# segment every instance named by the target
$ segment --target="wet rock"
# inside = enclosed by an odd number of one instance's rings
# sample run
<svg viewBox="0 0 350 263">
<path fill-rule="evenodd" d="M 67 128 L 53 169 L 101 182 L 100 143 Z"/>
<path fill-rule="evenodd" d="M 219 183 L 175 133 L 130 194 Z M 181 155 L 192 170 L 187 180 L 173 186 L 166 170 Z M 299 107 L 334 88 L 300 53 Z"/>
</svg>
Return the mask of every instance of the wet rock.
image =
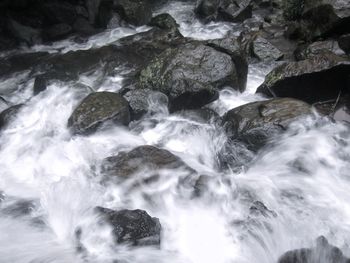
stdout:
<svg viewBox="0 0 350 263">
<path fill-rule="evenodd" d="M 284 254 L 279 258 L 278 263 L 314 263 L 318 262 L 327 263 L 346 263 L 350 262 L 350 260 L 344 256 L 342 252 L 339 248 L 329 244 L 326 238 L 321 236 L 316 239 L 316 246 L 312 248 L 305 248 L 294 250 L 289 251 Z"/>
<path fill-rule="evenodd" d="M 172 29 L 176 30 L 179 26 L 174 18 L 170 15 L 166 13 L 155 16 L 155 17 L 152 18 L 148 25 L 150 26 L 154 26 L 158 27 L 162 29 Z"/>
<path fill-rule="evenodd" d="M 157 111 L 161 107 L 168 108 L 168 97 L 164 94 L 160 92 L 149 89 L 138 89 L 134 90 L 129 90 L 124 96 L 128 102 L 131 110 L 132 121 L 138 119 L 148 112 L 152 113 L 152 111 Z"/>
<path fill-rule="evenodd" d="M 43 5 L 39 5 L 42 9 L 42 11 L 45 15 L 46 23 L 51 24 L 57 24 L 64 23 L 70 25 L 72 25 L 75 21 L 77 17 L 77 14 L 75 6 L 67 2 L 63 1 L 46 1 Z"/>
<path fill-rule="evenodd" d="M 275 217 L 277 216 L 276 212 L 273 211 L 268 209 L 265 204 L 260 201 L 254 201 L 252 205 L 249 210 L 251 216 L 256 216 L 271 217 Z"/>
<path fill-rule="evenodd" d="M 178 115 L 197 122 L 202 123 L 215 123 L 220 121 L 220 117 L 218 113 L 217 113 L 213 110 L 206 108 L 202 108 L 204 109 L 187 110 L 183 110 L 175 113 Z"/>
<path fill-rule="evenodd" d="M 1 112 L 7 108 L 8 108 L 9 104 L 4 98 L 0 96 L 0 112 Z"/>
<path fill-rule="evenodd" d="M 242 22 L 247 19 L 252 17 L 252 9 L 251 0 L 244 0 L 240 1 L 223 1 L 224 3 L 219 9 L 219 14 L 220 20 L 237 23 Z"/>
<path fill-rule="evenodd" d="M 227 54 L 230 55 L 236 67 L 236 71 L 238 79 L 238 83 L 239 87 L 243 87 L 242 91 L 246 85 L 247 80 L 248 68 L 248 64 L 247 60 L 246 55 L 239 40 L 235 37 L 224 37 L 226 38 L 210 40 L 206 42 L 208 46 L 210 46 L 219 51 Z"/>
<path fill-rule="evenodd" d="M 22 200 L 14 202 L 7 204 L 6 205 L 3 209 L 0 210 L 2 214 L 3 213 L 14 217 L 18 217 L 28 215 L 32 213 L 35 209 L 36 208 L 36 204 L 32 201 L 28 200 Z"/>
<path fill-rule="evenodd" d="M 135 210 L 123 210 L 115 211 L 107 208 L 97 207 L 97 211 L 113 228 L 113 233 L 115 237 L 117 243 L 129 244 L 135 246 L 160 246 L 161 225 L 158 218 L 152 217 L 145 211 L 137 209 Z"/>
<path fill-rule="evenodd" d="M 252 51 L 253 55 L 259 59 L 261 61 L 274 61 L 278 60 L 282 58 L 284 54 L 267 40 L 261 37 L 257 37 L 252 43 Z"/>
<path fill-rule="evenodd" d="M 260 101 L 246 104 L 228 111 L 223 117 L 223 123 L 229 137 L 243 142 L 252 150 L 257 150 L 266 144 L 266 143 L 273 135 L 286 130 L 291 122 L 295 121 L 299 117 L 312 114 L 312 110 L 310 105 L 302 101 L 288 98 L 280 98 L 264 101 Z"/>
<path fill-rule="evenodd" d="M 350 34 L 346 34 L 348 35 L 344 35 L 339 38 L 338 41 L 339 46 L 345 53 L 350 54 Z"/>
<path fill-rule="evenodd" d="M 41 42 L 41 32 L 37 29 L 33 28 L 29 26 L 23 25 L 16 21 L 12 19 L 10 19 L 8 23 L 9 23 L 8 27 L 12 35 L 21 42 L 23 42 L 30 46 L 37 44 Z"/>
<path fill-rule="evenodd" d="M 16 116 L 20 110 L 22 108 L 23 104 L 19 104 L 10 107 L 0 113 L 0 130 L 4 128 L 9 124 L 12 119 L 16 117 Z"/>
<path fill-rule="evenodd" d="M 81 36 L 90 36 L 100 32 L 100 31 L 93 27 L 85 18 L 79 17 L 78 17 L 72 26 L 75 32 L 79 34 Z"/>
<path fill-rule="evenodd" d="M 218 0 L 202 0 L 198 2 L 196 7 L 195 10 L 196 15 L 200 18 L 209 21 L 214 20 L 217 18 L 218 10 L 220 5 L 220 1 Z"/>
<path fill-rule="evenodd" d="M 240 86 L 235 64 L 229 55 L 218 51 L 208 46 L 198 43 L 188 43 L 175 48 L 168 49 L 151 61 L 141 72 L 136 86 L 141 89 L 153 89 L 162 92 L 168 96 L 170 103 L 170 109 L 174 111 L 182 109 L 192 109 L 199 108 L 213 101 L 218 98 L 218 88 L 229 85 L 239 90 L 243 91 L 246 86 Z"/>
<path fill-rule="evenodd" d="M 57 24 L 50 27 L 45 30 L 44 29 L 43 36 L 44 40 L 47 41 L 54 41 L 62 39 L 67 36 L 72 32 L 72 28 L 71 26 L 67 24 L 61 23 L 62 24 Z"/>
<path fill-rule="evenodd" d="M 135 148 L 129 152 L 122 152 L 115 156 L 109 157 L 104 160 L 102 167 L 103 172 L 110 176 L 117 176 L 120 178 L 127 178 L 133 174 L 144 169 L 153 170 L 170 169 L 185 168 L 189 169 L 181 159 L 170 152 L 166 150 L 157 148 L 157 147 L 146 145 L 144 146 L 140 146 Z"/>
<path fill-rule="evenodd" d="M 198 17 L 206 22 L 213 21 L 213 20 L 218 21 L 227 21 L 236 23 L 241 22 L 247 19 L 252 17 L 252 9 L 251 0 L 236 1 L 232 0 L 219 1 L 217 0 L 202 0 L 198 2 L 196 7 L 195 12 Z"/>
<path fill-rule="evenodd" d="M 275 68 L 267 75 L 263 84 L 257 89 L 257 93 L 262 93 L 268 96 L 289 97 L 299 99 L 311 103 L 333 99 L 337 97 L 340 91 L 347 93 L 349 85 L 350 62 L 347 58 L 340 57 L 330 53 L 325 53 L 327 54 L 317 55 L 306 60 L 286 63 Z"/>
<path fill-rule="evenodd" d="M 327 53 L 331 52 L 337 55 L 344 55 L 344 52 L 340 49 L 338 44 L 336 41 L 332 40 L 327 40 L 329 41 L 318 41 L 306 46 L 304 45 L 300 46 L 295 50 L 294 54 L 296 59 L 299 60 L 304 60 L 313 56 L 320 54 Z"/>
<path fill-rule="evenodd" d="M 118 124 L 124 125 L 128 125 L 130 121 L 130 115 L 128 102 L 120 95 L 116 93 L 108 92 L 95 92 L 87 96 L 76 108 L 73 112 L 68 121 L 68 125 L 72 130 L 73 134 L 84 134 L 89 133 L 94 131 L 103 123 L 107 121 L 112 121 Z"/>
<path fill-rule="evenodd" d="M 108 0 L 100 2 L 99 9 L 97 16 L 99 21 L 100 26 L 106 27 L 109 22 L 112 18 L 114 14 L 117 14 L 121 19 L 127 23 L 132 25 L 139 26 L 149 23 L 152 17 L 152 13 L 151 6 L 147 0 L 119 0 L 117 1 Z"/>
</svg>

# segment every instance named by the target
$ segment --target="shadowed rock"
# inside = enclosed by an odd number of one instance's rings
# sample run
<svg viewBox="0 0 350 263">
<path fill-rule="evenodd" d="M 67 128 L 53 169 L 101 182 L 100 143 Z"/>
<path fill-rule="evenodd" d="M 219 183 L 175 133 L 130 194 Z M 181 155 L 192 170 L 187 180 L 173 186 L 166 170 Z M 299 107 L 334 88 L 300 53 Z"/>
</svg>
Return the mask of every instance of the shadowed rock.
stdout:
<svg viewBox="0 0 350 263">
<path fill-rule="evenodd" d="M 333 99 L 337 97 L 340 91 L 347 93 L 350 81 L 349 75 L 350 71 L 350 61 L 346 58 L 340 57 L 331 53 L 324 53 L 326 54 L 317 55 L 302 61 L 286 63 L 273 69 L 266 77 L 264 83 L 257 89 L 257 93 L 262 93 L 268 96 L 286 97 L 290 97 L 302 100 L 311 103 Z"/>
</svg>

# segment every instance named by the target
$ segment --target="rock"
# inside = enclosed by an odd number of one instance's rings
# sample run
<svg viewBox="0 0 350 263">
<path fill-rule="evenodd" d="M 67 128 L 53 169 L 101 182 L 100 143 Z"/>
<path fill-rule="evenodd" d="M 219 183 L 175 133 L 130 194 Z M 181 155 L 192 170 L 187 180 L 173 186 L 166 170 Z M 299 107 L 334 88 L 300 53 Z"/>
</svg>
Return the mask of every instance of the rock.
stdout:
<svg viewBox="0 0 350 263">
<path fill-rule="evenodd" d="M 95 24 L 96 22 L 96 18 L 99 12 L 99 10 L 100 4 L 102 0 L 85 0 L 85 4 L 88 12 L 89 22 L 91 24 Z"/>
<path fill-rule="evenodd" d="M 121 18 L 123 20 L 128 23 L 133 25 L 138 26 L 144 25 L 149 23 L 152 17 L 152 13 L 151 6 L 147 0 L 120 0 L 116 1 L 106 0 L 107 1 L 102 1 L 99 7 L 99 11 L 98 15 L 101 26 L 106 26 L 109 22 L 113 15 L 113 13 L 117 13 Z"/>
<path fill-rule="evenodd" d="M 229 3 L 220 6 L 218 13 L 218 16 L 220 20 L 236 23 L 242 22 L 247 19 L 252 17 L 252 9 L 251 0 L 243 0 L 241 1 L 225 1 Z"/>
<path fill-rule="evenodd" d="M 217 17 L 218 10 L 220 5 L 220 1 L 218 0 L 202 0 L 198 2 L 196 7 L 195 10 L 196 15 L 201 19 L 203 19 L 207 21 L 211 21 L 216 19 Z"/>
<path fill-rule="evenodd" d="M 267 75 L 263 84 L 257 88 L 257 93 L 262 93 L 268 96 L 289 97 L 299 99 L 311 103 L 333 99 L 337 97 L 340 91 L 346 93 L 348 92 L 349 82 L 350 62 L 347 58 L 340 57 L 330 53 L 323 54 L 314 56 L 306 60 L 295 62 L 289 62 L 279 66 L 274 69 Z"/>
<path fill-rule="evenodd" d="M 4 98 L 0 96 L 0 112 L 1 112 L 7 108 L 8 108 L 8 104 L 9 104 Z"/>
<path fill-rule="evenodd" d="M 0 130 L 6 127 L 12 119 L 16 117 L 16 116 L 20 110 L 22 108 L 23 104 L 19 104 L 10 107 L 0 113 Z"/>
<path fill-rule="evenodd" d="M 311 106 L 303 101 L 287 98 L 280 98 L 264 101 L 260 101 L 246 104 L 228 111 L 223 117 L 223 123 L 229 137 L 242 141 L 248 146 L 248 148 L 255 151 L 259 149 L 274 135 L 288 128 L 289 124 L 294 121 L 299 117 L 312 114 Z"/>
<path fill-rule="evenodd" d="M 31 46 L 35 44 L 37 44 L 41 42 L 41 32 L 38 30 L 28 26 L 23 25 L 16 21 L 10 18 L 8 28 L 9 26 L 9 30 L 14 37 L 20 41 L 18 42 L 24 42 L 28 45 Z"/>
<path fill-rule="evenodd" d="M 159 91 L 167 95 L 169 99 L 171 112 L 182 109 L 192 109 L 199 108 L 213 101 L 218 98 L 218 88 L 229 85 L 236 89 L 243 91 L 246 86 L 239 86 L 240 82 L 235 65 L 230 56 L 200 43 L 188 43 L 175 48 L 168 49 L 154 59 L 141 71 L 137 83 L 137 87 L 141 89 L 151 89 Z"/>
<path fill-rule="evenodd" d="M 170 15 L 166 13 L 163 13 L 152 18 L 148 25 L 151 26 L 155 26 L 162 29 L 171 29 L 176 30 L 179 26 L 174 18 Z"/>
<path fill-rule="evenodd" d="M 67 2 L 63 1 L 45 1 L 45 2 L 42 6 L 42 10 L 45 16 L 46 22 L 46 23 L 51 24 L 58 24 L 62 23 L 70 25 L 73 25 L 77 17 L 77 12 L 75 6 Z"/>
<path fill-rule="evenodd" d="M 78 33 L 79 35 L 84 36 L 90 36 L 95 34 L 99 32 L 99 30 L 95 29 L 85 18 L 79 17 L 78 17 L 74 23 L 73 26 L 74 31 Z"/>
<path fill-rule="evenodd" d="M 346 258 L 343 254 L 341 250 L 337 247 L 330 245 L 325 237 L 321 236 L 316 239 L 316 246 L 312 248 L 305 248 L 294 250 L 289 251 L 284 254 L 278 259 L 278 263 L 314 263 L 318 262 L 327 263 L 349 263 L 350 259 Z"/>
<path fill-rule="evenodd" d="M 217 113 L 213 110 L 206 108 L 201 108 L 203 109 L 189 110 L 183 110 L 175 113 L 178 115 L 197 122 L 202 123 L 215 123 L 220 121 L 220 117 L 218 113 Z"/>
<path fill-rule="evenodd" d="M 261 37 L 257 37 L 252 43 L 252 51 L 253 55 L 259 59 L 261 61 L 273 61 L 280 60 L 283 56 L 284 54 L 267 40 Z"/>
<path fill-rule="evenodd" d="M 333 40 L 328 40 L 326 41 L 318 41 L 311 44 L 305 47 L 305 45 L 300 46 L 295 50 L 294 54 L 296 59 L 299 60 L 304 60 L 316 55 L 317 55 L 330 52 L 335 54 L 338 55 L 343 55 L 345 54 L 340 48 L 337 42 Z"/>
<path fill-rule="evenodd" d="M 338 41 L 339 46 L 345 53 L 350 54 L 350 34 L 346 34 L 348 35 L 344 35 L 339 38 Z"/>
<path fill-rule="evenodd" d="M 225 21 L 237 23 L 242 22 L 247 19 L 252 17 L 252 9 L 251 0 L 243 0 L 239 1 L 231 0 L 220 1 L 216 0 L 200 0 L 195 8 L 195 12 L 198 18 L 202 19 L 206 22 L 213 21 Z"/>
<path fill-rule="evenodd" d="M 158 218 L 152 217 L 148 215 L 146 211 L 138 209 L 134 210 L 123 210 L 115 211 L 107 208 L 97 207 L 97 211 L 113 228 L 113 232 L 115 239 L 117 243 L 128 244 L 135 246 L 159 246 L 160 244 L 161 226 Z"/>
<path fill-rule="evenodd" d="M 181 159 L 170 152 L 166 150 L 157 148 L 153 146 L 146 145 L 144 146 L 140 146 L 135 148 L 129 152 L 122 152 L 115 156 L 109 157 L 104 160 L 102 167 L 103 172 L 110 176 L 117 176 L 120 178 L 128 178 L 133 174 L 137 172 L 142 171 L 142 169 L 147 169 L 153 171 L 164 169 L 174 169 L 181 168 L 190 169 Z"/>
<path fill-rule="evenodd" d="M 160 92 L 149 89 L 138 89 L 134 90 L 129 90 L 124 96 L 128 102 L 131 109 L 131 119 L 134 120 L 141 118 L 145 113 L 154 111 L 159 110 L 159 107 L 163 107 L 167 109 L 168 107 L 168 97 L 164 94 Z"/>
<path fill-rule="evenodd" d="M 84 134 L 89 133 L 94 131 L 103 123 L 107 121 L 112 121 L 116 123 L 124 125 L 128 125 L 130 121 L 130 116 L 129 107 L 127 101 L 120 95 L 116 93 L 108 92 L 95 92 L 87 96 L 77 107 L 73 112 L 68 121 L 68 125 L 72 130 L 73 134 Z"/>
<path fill-rule="evenodd" d="M 242 48 L 240 41 L 235 37 L 224 37 L 226 38 L 210 40 L 207 43 L 207 45 L 212 47 L 218 51 L 225 53 L 231 56 L 231 58 L 233 61 L 235 65 L 238 79 L 238 86 L 241 87 L 241 91 L 245 90 L 247 80 L 248 70 L 248 64 L 245 52 Z"/>
<path fill-rule="evenodd" d="M 304 10 L 304 0 L 283 0 L 282 3 L 283 15 L 285 19 L 290 20 L 296 20 L 300 18 Z"/>
<path fill-rule="evenodd" d="M 54 41 L 62 39 L 67 36 L 72 32 L 72 28 L 71 26 L 67 24 L 61 23 L 62 24 L 57 24 L 50 27 L 45 30 L 44 29 L 43 36 L 44 40 L 47 41 Z"/>
</svg>

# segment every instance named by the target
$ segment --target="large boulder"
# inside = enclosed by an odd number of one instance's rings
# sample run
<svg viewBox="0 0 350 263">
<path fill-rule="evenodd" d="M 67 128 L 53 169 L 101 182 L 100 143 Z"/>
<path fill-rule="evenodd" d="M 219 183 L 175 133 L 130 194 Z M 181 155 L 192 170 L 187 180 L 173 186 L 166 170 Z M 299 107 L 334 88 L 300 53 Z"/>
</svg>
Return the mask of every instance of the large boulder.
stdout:
<svg viewBox="0 0 350 263">
<path fill-rule="evenodd" d="M 349 85 L 350 61 L 346 58 L 340 57 L 331 53 L 324 53 L 326 54 L 317 55 L 305 60 L 294 62 L 289 62 L 279 66 L 274 69 L 267 75 L 263 84 L 257 88 L 257 93 L 262 93 L 267 96 L 288 97 L 299 99 L 311 103 L 333 99 L 337 97 L 340 91 L 347 94 Z"/>
<path fill-rule="evenodd" d="M 73 112 L 68 121 L 68 125 L 72 130 L 73 134 L 83 134 L 95 131 L 99 126 L 107 121 L 112 121 L 119 124 L 124 125 L 128 125 L 130 121 L 130 117 L 129 106 L 126 100 L 120 95 L 116 93 L 108 92 L 95 92 L 87 96 L 77 107 Z"/>
<path fill-rule="evenodd" d="M 169 97 L 171 111 L 189 108 L 199 108 L 213 101 L 218 98 L 218 89 L 226 85 L 242 91 L 246 88 L 240 84 L 243 82 L 238 78 L 236 67 L 230 55 L 226 54 L 201 43 L 188 43 L 178 47 L 168 49 L 154 59 L 141 71 L 137 84 L 137 88 L 144 89 L 152 89 L 157 90 L 165 94 Z"/>
<path fill-rule="evenodd" d="M 342 252 L 339 248 L 329 244 L 326 238 L 321 236 L 316 239 L 316 246 L 312 248 L 305 248 L 294 250 L 289 251 L 285 253 L 278 259 L 278 263 L 317 263 L 315 262 L 322 263 L 349 263 L 350 259 L 345 257 Z"/>
<path fill-rule="evenodd" d="M 312 109 L 310 105 L 302 101 L 288 98 L 280 98 L 271 100 L 254 102 L 243 105 L 228 111 L 223 117 L 223 123 L 229 137 L 243 142 L 252 150 L 256 150 L 263 146 L 273 135 L 283 131 L 288 128 L 289 124 L 294 121 L 299 117 L 312 114 Z"/>
<path fill-rule="evenodd" d="M 131 175 L 144 169 L 154 171 L 165 169 L 174 169 L 181 168 L 190 169 L 181 159 L 170 152 L 166 150 L 158 148 L 153 146 L 146 145 L 144 146 L 139 146 L 128 152 L 122 152 L 115 156 L 109 157 L 104 160 L 102 167 L 103 172 L 110 176 L 117 176 L 120 178 L 127 178 L 131 176 Z"/>
<path fill-rule="evenodd" d="M 123 210 L 115 211 L 107 208 L 97 207 L 97 211 L 103 218 L 108 223 L 113 227 L 113 232 L 115 239 L 117 243 L 127 244 L 135 246 L 151 246 L 149 245 L 160 246 L 161 225 L 158 218 L 152 217 L 148 215 L 146 211 L 138 209 L 134 210 Z"/>
</svg>

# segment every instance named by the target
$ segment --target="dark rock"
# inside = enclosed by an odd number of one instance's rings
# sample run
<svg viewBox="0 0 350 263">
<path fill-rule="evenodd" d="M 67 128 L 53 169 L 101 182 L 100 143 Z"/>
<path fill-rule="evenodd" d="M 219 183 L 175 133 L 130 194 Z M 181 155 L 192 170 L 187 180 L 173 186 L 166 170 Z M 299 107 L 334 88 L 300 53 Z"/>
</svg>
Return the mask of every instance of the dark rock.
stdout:
<svg viewBox="0 0 350 263">
<path fill-rule="evenodd" d="M 61 23 L 62 24 L 57 24 L 50 27 L 44 30 L 43 35 L 44 40 L 47 41 L 54 41 L 62 39 L 67 36 L 72 32 L 72 28 L 71 26 L 67 24 Z"/>
<path fill-rule="evenodd" d="M 9 104 L 4 98 L 0 96 L 0 112 L 1 112 L 7 108 L 8 108 Z"/>
<path fill-rule="evenodd" d="M 235 1 L 222 1 L 224 2 L 228 2 L 227 4 L 221 5 L 218 12 L 218 16 L 220 20 L 237 23 L 242 22 L 247 19 L 252 17 L 252 9 L 251 0 L 243 0 L 238 3 Z"/>
<path fill-rule="evenodd" d="M 160 92 L 149 89 L 138 89 L 134 90 L 129 90 L 124 96 L 128 102 L 131 110 L 132 121 L 141 118 L 144 114 L 148 112 L 153 113 L 151 112 L 155 110 L 159 110 L 159 107 L 163 107 L 168 108 L 168 97 L 164 94 Z"/>
<path fill-rule="evenodd" d="M 246 86 L 240 86 L 240 81 L 236 70 L 236 66 L 229 55 L 218 51 L 208 46 L 198 43 L 188 43 L 175 48 L 168 49 L 151 61 L 149 65 L 142 70 L 137 83 L 137 87 L 143 89 L 147 88 L 157 90 L 167 95 L 170 101 L 172 111 L 183 109 L 192 109 L 199 108 L 217 99 L 218 95 L 217 89 L 226 85 L 229 85 L 236 89 L 243 91 Z"/>
<path fill-rule="evenodd" d="M 63 1 L 46 1 L 43 5 L 43 11 L 45 15 L 46 23 L 49 24 L 58 24 L 62 23 L 70 25 L 73 25 L 77 17 L 77 14 L 75 6 L 67 2 Z"/>
<path fill-rule="evenodd" d="M 107 121 L 112 121 L 116 123 L 124 125 L 128 125 L 130 121 L 130 117 L 129 108 L 127 101 L 120 95 L 116 93 L 108 92 L 96 92 L 89 95 L 79 104 L 70 117 L 68 121 L 68 125 L 72 130 L 74 134 L 83 134 L 95 131 L 101 124 Z"/>
<path fill-rule="evenodd" d="M 273 211 L 268 209 L 265 204 L 259 201 L 254 201 L 252 205 L 249 210 L 251 216 L 256 216 L 271 217 L 275 217 L 278 215 Z"/>
<path fill-rule="evenodd" d="M 343 254 L 341 250 L 337 247 L 330 245 L 325 237 L 321 236 L 316 239 L 316 246 L 312 248 L 305 248 L 294 250 L 289 251 L 284 254 L 279 258 L 278 263 L 314 263 L 318 262 L 327 263 L 349 263 L 350 259 L 346 258 Z"/>
<path fill-rule="evenodd" d="M 12 119 L 16 117 L 16 116 L 19 112 L 23 105 L 24 104 L 20 104 L 12 106 L 5 110 L 0 113 L 0 130 L 6 127 Z"/>
<path fill-rule="evenodd" d="M 87 10 L 89 19 L 89 23 L 91 24 L 95 24 L 96 22 L 96 18 L 99 12 L 99 8 L 100 6 L 101 0 L 86 0 L 85 3 Z"/>
<path fill-rule="evenodd" d="M 31 46 L 35 44 L 37 44 L 41 42 L 41 34 L 40 30 L 35 29 L 31 27 L 23 25 L 16 21 L 12 19 L 10 19 L 8 23 L 9 30 L 14 37 L 20 41 L 18 42 L 24 42 L 28 45 Z"/>
<path fill-rule="evenodd" d="M 7 214 L 14 217 L 18 217 L 28 215 L 32 213 L 35 210 L 36 206 L 34 202 L 33 201 L 25 200 L 20 200 L 7 205 L 1 210 L 0 211 L 5 214 Z"/>
<path fill-rule="evenodd" d="M 107 208 L 97 207 L 98 212 L 113 228 L 113 233 L 115 237 L 117 243 L 123 243 L 129 244 L 135 246 L 151 246 L 149 245 L 159 246 L 160 244 L 161 226 L 158 218 L 152 217 L 145 211 L 137 209 L 137 210 L 126 210 L 115 211 Z"/>
<path fill-rule="evenodd" d="M 203 0 L 199 1 L 195 9 L 195 12 L 198 17 L 207 21 L 215 20 L 217 17 L 218 10 L 220 6 L 220 1 L 218 0 Z"/>
<path fill-rule="evenodd" d="M 313 56 L 325 53 L 329 53 L 329 52 L 333 53 L 337 55 L 344 55 L 344 52 L 340 49 L 338 44 L 336 41 L 332 40 L 328 40 L 326 41 L 318 41 L 306 46 L 304 45 L 300 46 L 295 50 L 294 54 L 296 59 L 299 60 L 304 60 L 309 58 Z"/>
<path fill-rule="evenodd" d="M 252 51 L 253 55 L 259 59 L 261 61 L 273 61 L 280 60 L 283 56 L 284 54 L 267 40 L 261 37 L 257 37 L 252 43 Z"/>
<path fill-rule="evenodd" d="M 171 29 L 176 30 L 179 26 L 174 18 L 170 15 L 166 13 L 155 16 L 155 17 L 152 18 L 149 24 L 149 26 L 154 26 L 158 27 L 162 29 Z"/>
<path fill-rule="evenodd" d="M 93 35 L 99 32 L 99 31 L 92 26 L 85 18 L 79 17 L 78 17 L 74 23 L 73 26 L 74 31 L 78 33 L 79 35 L 84 36 L 88 36 Z"/>
<path fill-rule="evenodd" d="M 274 135 L 288 128 L 289 124 L 301 116 L 312 114 L 311 106 L 304 102 L 298 100 L 287 98 L 280 98 L 264 101 L 260 101 L 246 104 L 228 111 L 223 117 L 223 123 L 229 137 L 240 140 L 246 144 L 250 150 L 257 150 L 266 144 L 267 141 Z"/>
<path fill-rule="evenodd" d="M 330 53 L 325 53 L 327 54 L 317 55 L 306 60 L 286 63 L 275 68 L 267 75 L 263 84 L 257 89 L 257 93 L 262 93 L 268 96 L 289 97 L 299 99 L 311 103 L 333 99 L 337 97 L 340 91 L 347 93 L 349 84 L 350 61 L 345 58 L 340 57 Z"/>
<path fill-rule="evenodd" d="M 338 41 L 339 46 L 345 53 L 350 54 L 350 34 L 346 34 L 348 35 L 344 35 L 339 38 Z"/>
<path fill-rule="evenodd" d="M 181 159 L 170 152 L 166 150 L 157 148 L 153 146 L 145 145 L 147 146 L 140 146 L 135 148 L 129 152 L 122 152 L 115 156 L 109 157 L 104 160 L 102 167 L 103 172 L 110 176 L 117 176 L 120 178 L 128 178 L 133 174 L 143 169 L 147 169 L 153 171 L 164 169 L 172 169 L 183 168 L 190 169 Z"/>
<path fill-rule="evenodd" d="M 144 25 L 150 22 L 150 21 L 152 17 L 152 12 L 151 7 L 147 0 L 118 0 L 116 5 L 116 9 L 123 19 L 128 23 L 137 26 Z"/>
<path fill-rule="evenodd" d="M 225 21 L 237 23 L 242 22 L 247 19 L 252 17 L 252 7 L 251 0 L 244 0 L 240 1 L 230 0 L 221 1 L 215 0 L 200 0 L 195 8 L 195 12 L 198 17 L 199 18 L 206 22 L 213 21 L 213 20 L 218 21 Z"/>
</svg>

